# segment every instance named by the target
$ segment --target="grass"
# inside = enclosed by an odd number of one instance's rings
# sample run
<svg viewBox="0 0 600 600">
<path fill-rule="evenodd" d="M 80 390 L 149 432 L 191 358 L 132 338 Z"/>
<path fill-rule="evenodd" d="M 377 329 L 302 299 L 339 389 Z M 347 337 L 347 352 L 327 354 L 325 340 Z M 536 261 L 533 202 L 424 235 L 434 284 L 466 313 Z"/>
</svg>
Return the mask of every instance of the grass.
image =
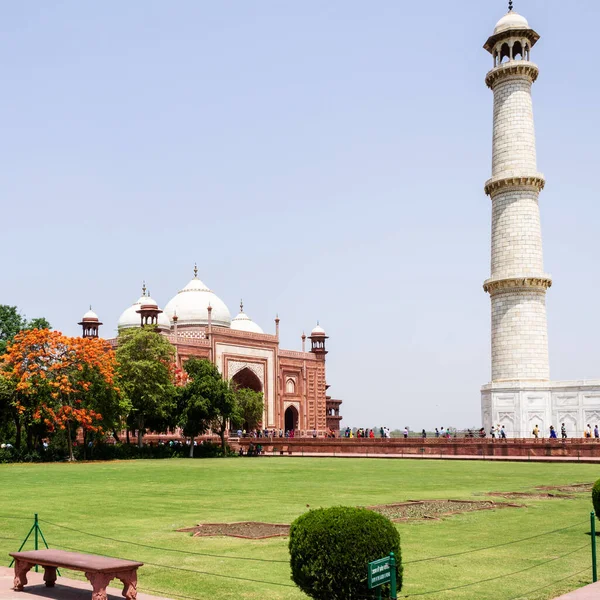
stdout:
<svg viewBox="0 0 600 600">
<path fill-rule="evenodd" d="M 592 482 L 600 476 L 597 465 L 404 460 L 265 457 L 227 459 L 134 461 L 99 463 L 0 465 L 0 557 L 17 549 L 32 523 L 33 512 L 39 513 L 42 529 L 51 547 L 62 547 L 138 560 L 147 563 L 139 572 L 140 590 L 172 597 L 179 595 L 202 599 L 299 600 L 305 597 L 290 580 L 286 537 L 254 541 L 231 538 L 194 538 L 174 530 L 202 522 L 229 522 L 247 520 L 288 523 L 311 507 L 338 505 L 374 505 L 418 499 L 487 499 L 486 491 L 528 491 L 537 486 Z M 401 596 L 437 599 L 481 600 L 489 598 L 546 600 L 591 582 L 590 529 L 591 494 L 584 493 L 572 499 L 516 500 L 527 508 L 472 512 L 432 521 L 399 524 L 405 568 L 405 584 Z M 493 548 L 501 544 L 530 537 L 534 539 Z M 539 534 L 577 524 L 571 528 L 547 535 Z M 469 553 L 432 560 L 422 560 L 462 552 Z M 90 536 L 61 526 L 114 539 Z M 181 553 L 154 549 L 147 546 L 175 549 Z M 185 571 L 152 566 L 165 565 Z"/>
</svg>

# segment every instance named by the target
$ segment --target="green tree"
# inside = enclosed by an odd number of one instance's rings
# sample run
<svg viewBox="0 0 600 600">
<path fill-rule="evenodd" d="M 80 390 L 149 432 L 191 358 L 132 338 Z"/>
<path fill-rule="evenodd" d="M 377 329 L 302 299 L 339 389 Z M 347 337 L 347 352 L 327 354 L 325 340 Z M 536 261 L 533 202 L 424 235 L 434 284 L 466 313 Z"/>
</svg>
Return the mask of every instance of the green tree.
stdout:
<svg viewBox="0 0 600 600">
<path fill-rule="evenodd" d="M 209 361 L 191 358 L 184 365 L 184 369 L 189 378 L 187 385 L 178 389 L 178 424 L 182 428 L 184 436 L 190 437 L 190 457 L 193 457 L 194 447 L 194 438 L 209 430 L 212 421 L 216 418 L 214 397 L 220 387 L 221 377 L 219 373 Z"/>
<path fill-rule="evenodd" d="M 239 423 L 245 428 L 249 430 L 255 429 L 262 420 L 264 408 L 263 392 L 257 392 L 248 388 L 240 388 L 235 390 L 235 394 L 237 405 L 237 409 L 239 416 Z"/>
<path fill-rule="evenodd" d="M 134 423 L 138 430 L 138 446 L 142 447 L 144 434 L 147 427 L 160 431 L 172 424 L 176 413 L 176 392 L 173 380 L 174 348 L 165 337 L 157 333 L 154 326 L 122 330 L 119 335 L 116 353 L 118 365 L 119 385 L 125 399 L 131 404 L 130 423 Z"/>
<path fill-rule="evenodd" d="M 51 329 L 50 323 L 43 317 L 34 319 L 27 321 L 18 311 L 17 306 L 0 305 L 0 356 L 6 352 L 7 345 L 15 336 L 19 332 L 26 329 Z"/>
<path fill-rule="evenodd" d="M 25 327 L 26 322 L 23 316 L 19 314 L 16 306 L 0 305 L 0 355 L 5 354 L 7 343 L 14 338 L 15 335 Z"/>
<path fill-rule="evenodd" d="M 191 368 L 195 370 L 196 375 L 191 375 L 201 381 L 202 395 L 208 402 L 208 412 L 211 416 L 210 428 L 219 434 L 224 455 L 226 450 L 225 435 L 229 423 L 239 423 L 240 417 L 235 392 L 229 381 L 224 381 L 216 366 L 207 360 L 195 360 Z M 192 359 L 186 363 L 185 368 Z"/>
<path fill-rule="evenodd" d="M 31 320 L 27 321 L 23 329 L 52 329 L 51 325 L 47 319 L 43 317 L 39 317 Z"/>
</svg>

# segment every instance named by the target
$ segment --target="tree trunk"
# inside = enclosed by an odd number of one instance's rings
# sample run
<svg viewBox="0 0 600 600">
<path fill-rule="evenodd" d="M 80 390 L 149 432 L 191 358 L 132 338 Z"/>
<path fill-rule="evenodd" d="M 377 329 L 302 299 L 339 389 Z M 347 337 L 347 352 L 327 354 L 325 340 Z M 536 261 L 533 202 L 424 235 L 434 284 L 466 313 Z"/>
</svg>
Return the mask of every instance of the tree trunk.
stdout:
<svg viewBox="0 0 600 600">
<path fill-rule="evenodd" d="M 194 439 L 192 436 L 190 439 L 190 448 L 189 457 L 192 458 L 193 458 L 194 454 Z"/>
<path fill-rule="evenodd" d="M 130 430 L 128 426 L 126 429 L 126 442 L 129 446 L 130 442 Z"/>
<path fill-rule="evenodd" d="M 138 418 L 138 448 L 142 448 L 143 446 L 144 421 L 143 416 L 140 415 Z"/>
<path fill-rule="evenodd" d="M 221 442 L 223 453 L 224 457 L 225 455 L 226 446 L 225 437 L 225 426 L 221 427 L 219 434 L 220 434 Z"/>
<path fill-rule="evenodd" d="M 73 452 L 73 446 L 72 442 L 71 433 L 70 421 L 66 420 L 67 432 L 67 438 L 69 461 L 75 461 L 75 458 Z"/>
<path fill-rule="evenodd" d="M 112 435 L 116 442 L 116 443 L 120 443 L 120 439 L 116 430 L 114 428 L 112 431 Z M 128 431 L 127 432 L 128 434 Z"/>
<path fill-rule="evenodd" d="M 15 442 L 15 446 L 20 452 L 21 446 L 21 438 L 22 426 L 21 421 L 18 415 L 16 415 L 14 419 L 16 431 Z"/>
<path fill-rule="evenodd" d="M 87 431 L 84 430 L 83 433 L 83 456 L 84 460 L 87 460 Z"/>
<path fill-rule="evenodd" d="M 26 427 L 26 441 L 27 449 L 30 453 L 31 452 L 33 448 L 33 435 L 31 426 Z"/>
</svg>

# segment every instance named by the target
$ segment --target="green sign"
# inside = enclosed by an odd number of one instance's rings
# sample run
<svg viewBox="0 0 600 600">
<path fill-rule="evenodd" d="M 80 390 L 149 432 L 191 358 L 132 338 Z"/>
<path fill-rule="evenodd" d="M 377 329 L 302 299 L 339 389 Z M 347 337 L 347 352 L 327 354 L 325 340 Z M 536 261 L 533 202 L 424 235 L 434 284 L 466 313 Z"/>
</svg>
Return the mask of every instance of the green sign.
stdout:
<svg viewBox="0 0 600 600">
<path fill-rule="evenodd" d="M 392 569 L 391 566 L 391 557 L 386 557 L 369 563 L 368 568 L 368 588 L 372 589 L 391 582 Z"/>
</svg>

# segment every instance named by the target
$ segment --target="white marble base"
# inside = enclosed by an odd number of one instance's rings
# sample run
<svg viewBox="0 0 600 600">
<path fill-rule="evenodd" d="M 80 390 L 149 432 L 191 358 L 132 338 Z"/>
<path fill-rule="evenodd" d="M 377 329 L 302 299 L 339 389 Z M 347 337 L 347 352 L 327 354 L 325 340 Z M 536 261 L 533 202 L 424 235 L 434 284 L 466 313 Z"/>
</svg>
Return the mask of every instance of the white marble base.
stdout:
<svg viewBox="0 0 600 600">
<path fill-rule="evenodd" d="M 564 423 L 569 437 L 582 437 L 586 427 L 589 423 L 593 429 L 596 424 L 600 425 L 600 380 L 582 380 L 578 381 L 552 381 L 548 382 L 526 381 L 497 382 L 485 385 L 481 389 L 482 423 L 488 435 L 492 425 L 503 425 L 509 437 L 529 438 L 533 437 L 532 431 L 537 423 L 540 431 L 540 437 L 548 438 L 550 425 L 554 426 L 560 438 L 560 424 Z"/>
</svg>

